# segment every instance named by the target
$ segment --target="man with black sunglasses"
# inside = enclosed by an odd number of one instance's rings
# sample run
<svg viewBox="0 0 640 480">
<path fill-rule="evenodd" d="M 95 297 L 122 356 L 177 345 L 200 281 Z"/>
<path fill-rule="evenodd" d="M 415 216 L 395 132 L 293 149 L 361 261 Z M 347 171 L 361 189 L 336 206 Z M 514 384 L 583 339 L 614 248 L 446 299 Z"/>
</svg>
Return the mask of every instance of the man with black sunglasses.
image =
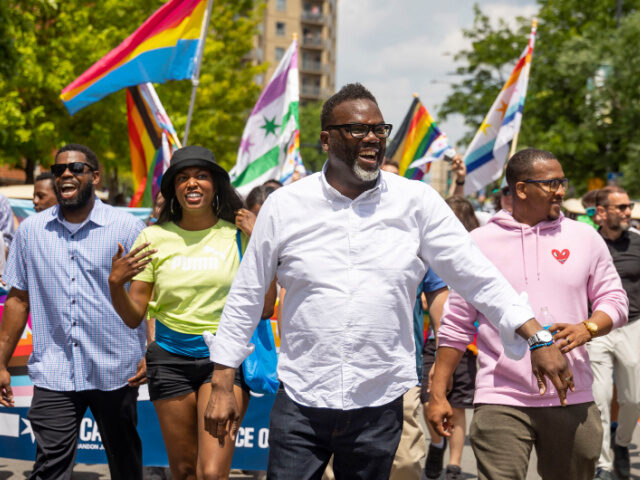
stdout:
<svg viewBox="0 0 640 480">
<path fill-rule="evenodd" d="M 31 313 L 33 338 L 33 352 L 28 363 L 28 370 L 34 389 L 28 416 L 36 441 L 36 460 L 30 478 L 67 479 L 71 477 L 78 441 L 79 428 L 86 409 L 90 408 L 96 420 L 113 479 L 142 479 L 141 443 L 137 431 L 137 386 L 145 380 L 144 354 L 146 339 L 144 326 L 134 330 L 125 326 L 112 306 L 108 282 L 112 259 L 120 243 L 127 252 L 145 225 L 140 220 L 101 202 L 94 194 L 100 179 L 99 165 L 95 154 L 86 146 L 71 143 L 59 149 L 52 169 L 58 205 L 25 219 L 17 230 L 3 277 L 11 289 L 6 300 L 0 330 L 0 404 L 6 407 L 15 405 L 7 365 Z"/>
<path fill-rule="evenodd" d="M 325 102 L 322 110 L 320 140 L 329 157 L 322 171 L 274 192 L 264 203 L 252 234 L 252 238 L 232 286 L 210 354 L 215 365 L 211 397 L 205 415 L 206 430 L 218 438 L 237 432 L 238 407 L 231 392 L 235 370 L 252 350 L 249 342 L 260 316 L 264 294 L 275 275 L 287 292 L 282 308 L 282 338 L 278 371 L 283 389 L 278 392 L 271 415 L 268 470 L 270 478 L 299 480 L 319 478 L 333 453 L 336 478 L 387 480 L 402 431 L 403 394 L 417 384 L 413 319 L 415 292 L 429 266 L 448 284 L 455 286 L 495 323 L 502 333 L 508 356 L 519 358 L 526 353 L 526 339 L 540 328 L 530 308 L 480 252 L 439 194 L 426 184 L 381 171 L 390 125 L 385 122 L 374 96 L 361 84 L 348 84 Z M 532 364 L 562 388 L 569 373 L 566 362 L 557 348 L 533 357 Z"/>
<path fill-rule="evenodd" d="M 484 226 L 473 231 L 471 235 L 480 249 L 495 265 L 517 291 L 526 294 L 541 326 L 528 340 L 530 359 L 560 351 L 571 368 L 562 378 L 563 383 L 550 385 L 526 357 L 520 360 L 506 357 L 498 332 L 485 315 L 463 297 L 455 285 L 445 306 L 438 338 L 439 342 L 431 391 L 428 419 L 439 434 L 449 436 L 452 411 L 446 398 L 447 381 L 477 331 L 478 363 L 474 401 L 475 408 L 469 437 L 477 462 L 479 478 L 497 480 L 525 479 L 532 447 L 536 449 L 538 473 L 543 480 L 592 480 L 601 443 L 602 427 L 591 386 L 593 379 L 585 344 L 626 323 L 628 301 L 608 250 L 599 235 L 588 225 L 565 218 L 560 210 L 568 183 L 560 163 L 551 152 L 529 148 L 517 152 L 507 163 L 506 177 L 512 198 L 513 213 L 501 210 Z"/>
<path fill-rule="evenodd" d="M 633 206 L 626 191 L 619 186 L 607 186 L 597 192 L 595 199 L 596 209 L 601 225 L 599 232 L 606 243 L 629 300 L 629 321 L 627 325 L 604 337 L 595 339 L 588 345 L 589 354 L 594 378 L 593 391 L 596 402 L 600 410 L 604 433 L 601 452 L 597 465 L 599 471 L 596 478 L 605 479 L 615 478 L 611 472 L 615 470 L 618 480 L 630 479 L 630 469 L 629 446 L 640 412 L 640 320 L 640 235 L 629 228 Z M 610 407 L 612 398 L 614 378 L 617 388 L 617 399 L 619 404 L 618 425 L 614 435 L 610 435 Z M 613 448 L 613 459 L 611 454 Z"/>
</svg>

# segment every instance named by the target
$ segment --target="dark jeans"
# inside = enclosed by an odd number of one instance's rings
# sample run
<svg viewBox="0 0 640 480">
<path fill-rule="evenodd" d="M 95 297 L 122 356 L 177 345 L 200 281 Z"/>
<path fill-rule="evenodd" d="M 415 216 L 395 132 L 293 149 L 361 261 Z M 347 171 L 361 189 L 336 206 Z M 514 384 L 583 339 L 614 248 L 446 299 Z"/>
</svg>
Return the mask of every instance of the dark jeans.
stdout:
<svg viewBox="0 0 640 480">
<path fill-rule="evenodd" d="M 281 388 L 277 394 L 271 414 L 270 425 L 268 470 L 266 478 L 277 480 L 289 479 L 294 480 L 320 479 L 331 456 L 334 455 L 333 468 L 336 479 L 387 480 L 402 433 L 403 407 L 402 396 L 383 406 L 346 410 L 307 407 L 294 403 Z"/>
<path fill-rule="evenodd" d="M 92 390 L 77 392 L 60 392 L 34 387 L 33 399 L 28 415 L 37 445 L 36 460 L 30 478 L 36 480 L 69 479 L 74 465 L 80 425 L 86 409 L 90 408 L 97 423 L 102 442 L 107 456 L 112 480 L 120 479 L 133 480 L 142 479 L 142 451 L 141 442 L 136 429 L 137 423 L 137 414 L 136 405 L 138 389 L 126 386 L 117 390 L 111 391 Z"/>
</svg>

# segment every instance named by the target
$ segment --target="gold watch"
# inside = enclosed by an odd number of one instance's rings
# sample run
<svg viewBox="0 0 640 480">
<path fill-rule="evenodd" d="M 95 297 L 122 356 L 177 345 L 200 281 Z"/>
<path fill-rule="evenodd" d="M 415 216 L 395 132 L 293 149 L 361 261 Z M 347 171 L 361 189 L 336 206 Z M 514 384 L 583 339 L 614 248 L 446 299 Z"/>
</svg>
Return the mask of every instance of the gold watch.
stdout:
<svg viewBox="0 0 640 480">
<path fill-rule="evenodd" d="M 590 321 L 587 320 L 582 322 L 588 331 L 591 337 L 592 338 L 596 336 L 599 330 L 599 329 L 598 325 L 594 322 Z"/>
</svg>

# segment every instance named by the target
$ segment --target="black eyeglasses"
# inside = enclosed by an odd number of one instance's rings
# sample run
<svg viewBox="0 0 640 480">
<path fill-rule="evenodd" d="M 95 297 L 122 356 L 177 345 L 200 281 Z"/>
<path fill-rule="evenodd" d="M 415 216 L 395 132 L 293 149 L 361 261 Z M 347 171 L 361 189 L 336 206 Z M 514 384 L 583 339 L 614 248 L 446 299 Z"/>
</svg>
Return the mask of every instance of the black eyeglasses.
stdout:
<svg viewBox="0 0 640 480">
<path fill-rule="evenodd" d="M 89 168 L 89 171 L 93 172 L 95 169 L 90 165 L 86 163 L 82 162 L 73 162 L 66 164 L 55 164 L 51 166 L 51 170 L 52 174 L 56 177 L 62 176 L 64 172 L 68 169 L 72 174 L 77 175 L 85 173 L 85 166 Z"/>
<path fill-rule="evenodd" d="M 360 123 L 349 123 L 351 124 L 333 125 L 329 125 L 324 130 L 339 129 L 343 128 L 347 129 L 353 138 L 363 138 L 367 136 L 372 129 L 374 133 L 378 138 L 386 138 L 389 136 L 393 125 L 384 123 L 372 125 Z"/>
<path fill-rule="evenodd" d="M 624 213 L 627 209 L 633 210 L 635 204 L 636 203 L 632 202 L 628 204 L 608 205 L 604 205 L 602 206 L 608 207 L 612 207 L 617 208 L 620 212 Z"/>
<path fill-rule="evenodd" d="M 536 184 L 545 185 L 547 190 L 551 193 L 555 193 L 561 185 L 566 192 L 569 183 L 569 179 L 565 177 L 566 178 L 559 178 L 544 180 L 533 180 L 529 179 L 527 180 L 523 180 L 524 183 L 532 183 Z"/>
</svg>

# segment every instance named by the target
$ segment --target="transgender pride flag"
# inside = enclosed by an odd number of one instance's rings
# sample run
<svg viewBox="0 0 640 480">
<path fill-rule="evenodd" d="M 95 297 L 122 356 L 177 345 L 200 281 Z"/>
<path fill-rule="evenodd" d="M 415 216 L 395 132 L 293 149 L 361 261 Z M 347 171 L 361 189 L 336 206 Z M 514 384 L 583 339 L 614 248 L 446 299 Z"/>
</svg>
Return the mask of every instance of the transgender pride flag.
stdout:
<svg viewBox="0 0 640 480">
<path fill-rule="evenodd" d="M 299 153 L 299 144 L 296 140 L 299 129 L 298 107 L 299 103 L 297 48 L 297 41 L 294 39 L 260 97 L 245 126 L 238 152 L 236 164 L 230 172 L 231 182 L 244 196 L 253 188 L 271 179 L 286 180 L 291 178 L 291 163 L 295 164 L 298 170 L 304 171 Z"/>
<path fill-rule="evenodd" d="M 509 151 L 510 145 L 520 128 L 527 89 L 536 32 L 536 24 L 534 20 L 528 44 L 507 81 L 503 87 L 468 148 L 464 158 L 467 169 L 466 181 L 464 191 L 466 195 L 474 193 L 493 181 L 498 180 L 502 175 L 504 165 Z"/>
</svg>

